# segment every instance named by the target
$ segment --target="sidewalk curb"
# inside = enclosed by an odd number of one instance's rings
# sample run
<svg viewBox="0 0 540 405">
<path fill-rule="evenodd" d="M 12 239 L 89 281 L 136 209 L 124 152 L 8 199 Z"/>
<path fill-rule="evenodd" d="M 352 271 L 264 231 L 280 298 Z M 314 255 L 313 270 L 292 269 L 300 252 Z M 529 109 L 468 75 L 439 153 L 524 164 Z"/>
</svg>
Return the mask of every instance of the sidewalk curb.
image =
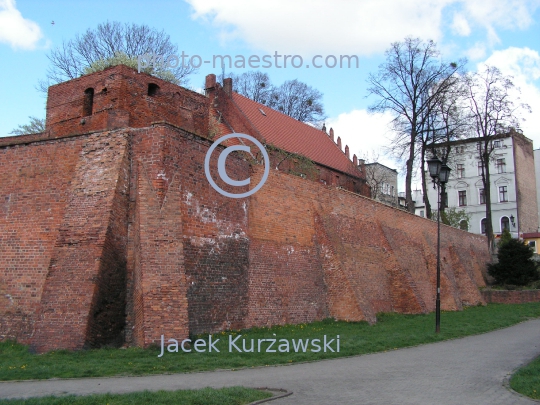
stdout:
<svg viewBox="0 0 540 405">
<path fill-rule="evenodd" d="M 268 398 L 256 401 L 249 404 L 247 405 L 255 405 L 264 403 L 272 401 L 278 399 L 282 398 L 287 397 L 293 394 L 293 392 L 292 391 L 288 391 L 284 389 L 279 388 L 257 387 L 256 390 L 267 391 L 272 393 L 273 397 Z M 276 392 L 282 394 L 276 394 Z"/>
<path fill-rule="evenodd" d="M 536 357 L 531 360 L 525 362 L 517 367 L 508 374 L 507 374 L 503 380 L 503 386 L 514 395 L 518 396 L 520 397 L 540 404 L 540 400 L 531 398 L 512 389 L 510 385 L 510 380 L 515 373 L 520 369 L 524 367 L 533 361 L 540 357 Z"/>
</svg>

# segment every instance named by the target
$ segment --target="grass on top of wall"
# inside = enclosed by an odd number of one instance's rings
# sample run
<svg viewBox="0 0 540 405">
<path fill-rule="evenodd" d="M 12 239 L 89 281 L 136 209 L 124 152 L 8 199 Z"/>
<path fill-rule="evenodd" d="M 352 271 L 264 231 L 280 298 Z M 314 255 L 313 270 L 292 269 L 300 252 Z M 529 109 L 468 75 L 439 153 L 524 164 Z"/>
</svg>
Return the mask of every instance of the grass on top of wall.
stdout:
<svg viewBox="0 0 540 405">
<path fill-rule="evenodd" d="M 302 362 L 385 351 L 482 333 L 509 326 L 528 319 L 540 317 L 540 303 L 521 304 L 490 304 L 486 306 L 467 307 L 462 311 L 443 312 L 441 318 L 441 334 L 435 334 L 435 313 L 414 315 L 396 314 L 379 314 L 377 323 L 371 326 L 365 322 L 351 322 L 327 320 L 307 324 L 278 326 L 220 333 L 212 335 L 213 340 L 220 339 L 216 347 L 221 352 L 185 353 L 179 348 L 179 353 L 166 352 L 159 358 L 160 348 L 154 347 L 146 349 L 136 348 L 119 349 L 109 348 L 75 351 L 54 351 L 43 354 L 32 354 L 26 346 L 12 342 L 0 342 L 0 380 L 11 380 L 90 377 L 121 375 L 142 375 L 166 373 L 178 373 L 220 369 L 230 369 Z M 253 338 L 256 348 L 258 339 L 286 339 L 290 343 L 299 339 L 322 339 L 326 335 L 328 340 L 340 337 L 340 351 L 336 352 L 336 339 L 331 346 L 335 352 L 294 352 L 291 345 L 291 352 L 261 353 L 247 353 L 229 352 L 228 343 L 229 336 L 233 339 L 241 333 L 248 349 Z M 208 333 L 198 336 L 208 341 Z M 263 342 L 261 347 L 263 352 L 269 344 Z M 175 336 L 165 336 L 165 342 Z M 240 340 L 237 345 L 242 349 Z"/>
</svg>

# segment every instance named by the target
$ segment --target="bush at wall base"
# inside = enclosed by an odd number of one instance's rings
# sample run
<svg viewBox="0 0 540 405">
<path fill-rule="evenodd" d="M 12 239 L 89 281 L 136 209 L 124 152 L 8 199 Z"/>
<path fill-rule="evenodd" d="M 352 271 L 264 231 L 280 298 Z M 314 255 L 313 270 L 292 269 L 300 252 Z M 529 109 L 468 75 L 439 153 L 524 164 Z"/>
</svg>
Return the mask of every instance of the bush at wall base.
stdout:
<svg viewBox="0 0 540 405">
<path fill-rule="evenodd" d="M 539 274 L 538 265 L 532 260 L 533 252 L 530 248 L 521 241 L 514 239 L 505 240 L 499 245 L 498 254 L 498 263 L 488 265 L 488 274 L 494 277 L 496 284 L 526 285 L 539 279 Z"/>
</svg>

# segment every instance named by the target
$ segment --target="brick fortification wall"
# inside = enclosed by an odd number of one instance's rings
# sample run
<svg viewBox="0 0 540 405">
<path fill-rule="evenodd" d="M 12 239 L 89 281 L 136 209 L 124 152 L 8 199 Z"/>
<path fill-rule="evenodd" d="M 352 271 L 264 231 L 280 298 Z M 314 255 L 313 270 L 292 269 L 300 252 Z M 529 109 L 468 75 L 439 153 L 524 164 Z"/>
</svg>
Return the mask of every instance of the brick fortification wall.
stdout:
<svg viewBox="0 0 540 405">
<path fill-rule="evenodd" d="M 368 198 L 273 171 L 263 189 L 251 197 L 249 214 L 250 254 L 250 284 L 247 326 L 293 322 L 305 322 L 330 316 L 340 319 L 375 321 L 376 312 L 389 312 L 420 313 L 434 310 L 436 254 L 436 223 L 378 203 Z M 484 285 L 483 271 L 488 258 L 484 238 L 443 225 L 441 242 L 442 288 L 442 309 L 453 310 L 483 302 L 477 287 Z"/>
<path fill-rule="evenodd" d="M 134 204 L 128 263 L 128 290 L 127 341 L 143 346 L 152 343 L 162 334 L 183 337 L 190 331 L 194 333 L 243 327 L 247 311 L 248 265 L 248 246 L 247 201 L 228 198 L 217 193 L 210 186 L 202 169 L 205 155 L 212 142 L 162 123 L 151 130 L 144 129 L 133 131 L 133 166 L 137 168 L 132 177 L 132 198 Z M 231 156 L 228 160 L 228 173 L 235 178 L 249 178 L 250 165 L 247 161 Z M 217 167 L 217 151 L 213 155 L 212 168 Z M 226 190 L 225 184 L 217 183 Z M 229 192 L 238 192 L 228 187 Z"/>
<path fill-rule="evenodd" d="M 275 324 L 304 322 L 331 317 L 374 322 L 377 311 L 420 313 L 434 310 L 436 224 L 352 193 L 272 170 L 265 187 L 248 199 L 230 199 L 215 192 L 207 183 L 202 166 L 210 141 L 163 123 L 149 128 L 106 132 L 3 148 L 0 164 L 10 169 L 3 171 L 1 193 L 3 197 L 1 224 L 2 274 L 1 336 L 33 344 L 38 349 L 91 347 L 124 339 L 130 344 L 147 345 L 158 340 L 161 334 L 182 337 L 188 334 Z M 483 302 L 477 286 L 484 286 L 483 267 L 488 258 L 484 238 L 442 226 L 442 308 L 455 309 Z M 262 170 L 240 157 L 228 158 L 228 174 L 241 178 L 252 176 L 256 185 Z"/>
<path fill-rule="evenodd" d="M 436 223 L 384 205 L 354 193 L 272 169 L 264 187 L 249 198 L 233 199 L 222 196 L 209 185 L 203 170 L 204 157 L 213 141 L 204 136 L 205 97 L 186 90 L 185 96 L 194 103 L 187 112 L 158 121 L 155 117 L 100 109 L 81 125 L 80 99 L 67 103 L 64 112 L 59 102 L 50 96 L 46 134 L 12 138 L 0 141 L 0 258 L 0 339 L 16 339 L 42 352 L 60 347 L 74 349 L 124 343 L 143 346 L 158 342 L 161 334 L 179 339 L 195 333 L 277 324 L 305 322 L 332 317 L 345 320 L 375 322 L 377 312 L 424 313 L 435 309 Z M 484 267 L 489 258 L 485 238 L 442 225 L 442 308 L 452 310 L 484 302 L 477 287 L 484 286 Z M 125 88 L 121 82 L 138 78 L 121 67 L 73 81 L 81 91 L 90 86 L 113 103 Z M 251 185 L 257 184 L 263 169 L 245 156 L 232 153 L 227 160 L 227 172 L 233 179 L 252 177 Z M 178 97 L 174 88 L 159 82 L 163 94 L 133 98 L 134 109 L 156 108 L 156 115 L 170 111 L 167 97 Z M 211 159 L 214 180 L 224 189 L 237 193 L 244 191 L 223 184 L 215 173 L 220 146 Z M 73 94 L 59 85 L 50 91 Z M 91 131 L 82 134 L 80 126 L 92 124 Z M 100 113 L 119 119 L 99 118 Z M 96 106 L 110 104 L 96 100 Z"/>
<path fill-rule="evenodd" d="M 519 291 L 515 290 L 483 290 L 482 295 L 483 299 L 488 303 L 495 303 L 512 304 L 519 303 L 540 302 L 540 290 L 523 290 Z"/>
<path fill-rule="evenodd" d="M 0 218 L 0 255 L 3 259 L 0 265 L 0 337 L 15 338 L 27 343 L 32 342 L 39 351 L 52 346 L 72 348 L 96 346 L 120 339 L 124 324 L 125 288 L 125 247 L 127 240 L 127 189 L 129 157 L 126 153 L 127 135 L 123 130 L 0 148 L 0 193 L 3 202 Z"/>
</svg>

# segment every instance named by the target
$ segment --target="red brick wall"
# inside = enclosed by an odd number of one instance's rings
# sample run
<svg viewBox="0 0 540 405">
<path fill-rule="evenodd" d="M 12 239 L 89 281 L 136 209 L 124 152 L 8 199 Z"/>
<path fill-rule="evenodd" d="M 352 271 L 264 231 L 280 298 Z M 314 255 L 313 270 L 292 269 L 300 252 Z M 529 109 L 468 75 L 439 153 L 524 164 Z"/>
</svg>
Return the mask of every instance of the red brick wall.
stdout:
<svg viewBox="0 0 540 405">
<path fill-rule="evenodd" d="M 374 322 L 377 311 L 415 313 L 433 311 L 435 302 L 436 250 L 436 223 L 381 204 L 367 198 L 271 170 L 270 178 L 262 189 L 250 198 L 250 292 L 248 326 L 292 322 L 304 322 L 331 316 L 341 319 L 363 319 Z M 477 287 L 484 285 L 483 272 L 489 257 L 483 237 L 442 226 L 442 308 L 449 310 L 462 309 L 463 305 L 474 305 L 483 301 Z"/>
<path fill-rule="evenodd" d="M 38 351 L 57 347 L 81 348 L 120 340 L 125 321 L 124 311 L 125 301 L 125 248 L 127 232 L 126 198 L 129 163 L 126 134 L 119 131 L 28 144 L 24 146 L 6 147 L 0 149 L 0 167 L 3 167 L 0 192 L 5 203 L 0 224 L 1 256 L 7 259 L 0 262 L 0 287 L 6 304 L 1 306 L 0 337 L 16 338 L 25 343 L 32 343 Z"/>
<path fill-rule="evenodd" d="M 499 303 L 508 304 L 521 303 L 536 302 L 540 302 L 540 290 L 525 290 L 521 291 L 513 290 L 484 290 L 481 292 L 484 300 L 488 303 Z"/>
<path fill-rule="evenodd" d="M 247 219 L 248 201 L 224 197 L 213 190 L 206 179 L 203 168 L 205 155 L 212 142 L 163 124 L 150 129 L 133 130 L 133 164 L 138 167 L 132 178 L 133 189 L 132 200 L 136 200 L 130 235 L 130 251 L 128 262 L 128 316 L 127 320 L 128 342 L 144 345 L 157 341 L 162 333 L 180 338 L 187 336 L 188 332 L 197 333 L 244 327 L 244 319 L 247 311 L 248 255 Z M 241 179 L 249 177 L 250 164 L 239 156 L 231 155 L 228 160 L 228 173 L 231 177 Z M 221 187 L 231 192 L 236 191 L 218 180 L 216 169 L 219 151 L 215 151 L 211 163 L 213 177 Z M 134 335 L 129 334 L 134 325 Z"/>
<path fill-rule="evenodd" d="M 124 66 L 120 65 L 49 87 L 47 103 L 46 132 L 52 137 L 126 127 L 140 128 L 149 126 L 152 122 L 165 121 L 191 132 L 204 136 L 208 133 L 208 99 L 202 95 L 149 75 Z M 84 94 L 87 88 L 94 89 L 92 115 L 83 115 Z M 148 96 L 148 85 L 151 83 L 157 84 L 160 88 L 154 96 Z"/>
<path fill-rule="evenodd" d="M 125 270 L 122 245 L 125 245 L 126 221 L 122 206 L 126 191 L 128 163 L 127 134 L 122 131 L 89 135 L 83 139 L 77 163 L 71 175 L 68 200 L 59 229 L 43 289 L 39 311 L 39 318 L 36 323 L 32 343 L 38 351 L 60 348 L 78 349 L 95 346 L 116 338 L 124 325 L 123 309 L 124 303 L 123 299 Z"/>
<path fill-rule="evenodd" d="M 75 141 L 61 140 L 54 143 L 43 142 L 0 148 L 0 338 L 17 338 L 26 342 L 32 335 L 50 262 L 55 246 L 66 205 L 69 200 L 69 184 L 78 159 L 83 139 Z"/>
<path fill-rule="evenodd" d="M 128 208 L 130 168 L 130 162 L 126 139 L 126 134 L 118 134 L 118 138 L 108 136 L 105 143 L 111 147 L 109 158 L 114 159 L 116 165 L 113 169 L 111 180 L 115 179 L 116 185 L 108 219 L 108 224 L 93 295 L 85 342 L 86 347 L 98 347 L 104 344 L 112 344 L 121 345 L 124 341 L 126 294 L 126 263 L 128 228 Z M 116 145 L 112 142 L 116 141 Z"/>
<path fill-rule="evenodd" d="M 376 322 L 376 312 L 422 313 L 435 309 L 436 223 L 337 188 L 343 186 L 365 194 L 364 186 L 346 183 L 320 183 L 272 169 L 264 187 L 247 199 L 232 199 L 219 194 L 208 184 L 203 167 L 205 155 L 212 142 L 207 137 L 207 99 L 188 90 L 172 91 L 179 88 L 121 66 L 50 88 L 46 134 L 20 137 L 0 143 L 0 258 L 0 316 L 0 339 L 15 338 L 42 351 L 61 347 L 74 349 L 124 341 L 142 346 L 158 342 L 161 334 L 181 339 L 190 334 L 256 326 L 305 322 L 329 317 Z M 442 225 L 442 309 L 457 309 L 484 301 L 477 288 L 484 285 L 485 262 L 490 261 L 484 238 Z M 252 176 L 251 186 L 258 184 L 263 169 L 248 157 L 234 152 L 227 160 L 227 173 L 238 180 Z M 81 127 L 82 93 L 90 85 L 96 90 L 93 116 Z M 211 170 L 218 185 L 229 192 L 243 192 L 219 181 L 215 168 L 222 145 L 212 155 Z M 162 92 L 150 100 L 145 93 L 149 78 L 159 83 Z M 317 167 L 319 177 L 336 174 L 327 168 Z M 181 97 L 180 106 L 173 104 L 174 97 Z M 104 131 L 120 125 L 127 128 Z"/>
<path fill-rule="evenodd" d="M 125 318 L 125 339 L 129 344 L 146 345 L 158 341 L 161 334 L 181 338 L 191 334 L 254 326 L 304 322 L 326 318 L 375 321 L 377 311 L 416 313 L 434 310 L 436 224 L 352 193 L 273 170 L 263 188 L 247 199 L 230 199 L 210 188 L 203 170 L 204 156 L 212 142 L 164 124 L 153 127 L 80 136 L 1 149 L 2 181 L 2 254 L 9 259 L 2 263 L 2 336 L 30 342 L 40 351 L 57 347 L 80 348 L 121 341 Z M 483 301 L 476 286 L 483 286 L 484 263 L 489 260 L 483 237 L 442 226 L 442 309 L 457 309 Z M 229 176 L 240 179 L 252 176 L 252 184 L 257 184 L 263 170 L 238 155 L 227 159 Z M 214 179 L 218 150 L 212 160 Z"/>
</svg>

